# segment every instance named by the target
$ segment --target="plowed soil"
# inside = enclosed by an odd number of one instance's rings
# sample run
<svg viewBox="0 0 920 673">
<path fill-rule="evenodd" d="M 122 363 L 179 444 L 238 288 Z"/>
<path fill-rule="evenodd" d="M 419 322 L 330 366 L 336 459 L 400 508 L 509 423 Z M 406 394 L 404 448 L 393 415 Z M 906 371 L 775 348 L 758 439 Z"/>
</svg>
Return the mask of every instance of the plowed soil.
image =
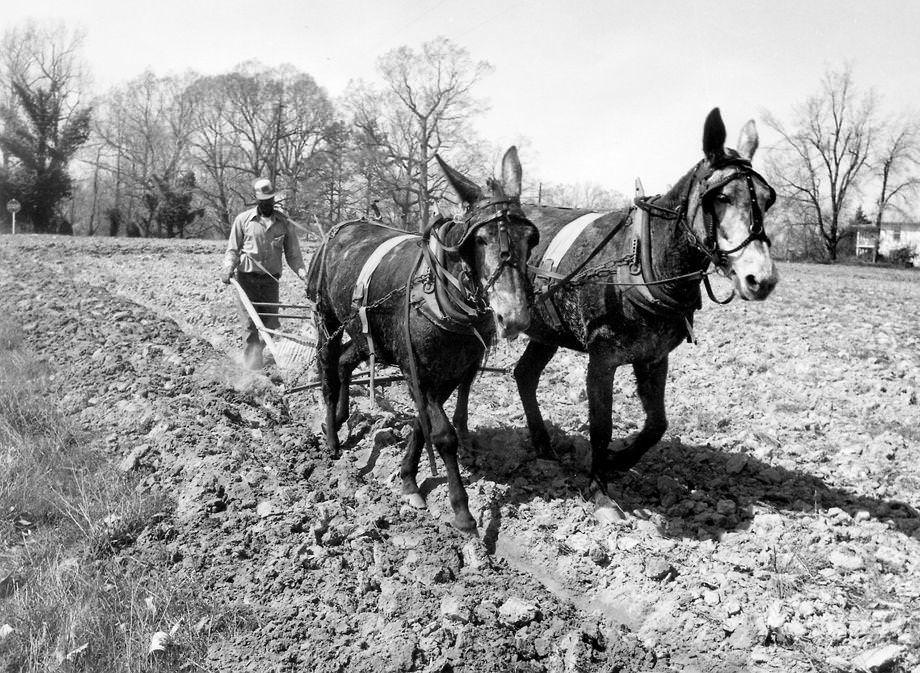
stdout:
<svg viewBox="0 0 920 673">
<path fill-rule="evenodd" d="M 541 403 L 562 459 L 539 461 L 531 453 L 512 377 L 486 373 L 474 387 L 471 404 L 472 446 L 460 456 L 480 536 L 472 540 L 450 529 L 443 469 L 435 477 L 422 465 L 430 511 L 412 510 L 400 496 L 397 469 L 413 409 L 402 383 L 384 389 L 378 408 L 356 386 L 344 457 L 332 461 L 317 433 L 321 399 L 311 391 L 285 394 L 283 383 L 239 367 L 240 331 L 230 291 L 217 280 L 222 243 L 7 236 L 0 247 L 1 306 L 21 325 L 27 345 L 57 369 L 53 387 L 61 407 L 79 426 L 105 441 L 113 462 L 135 475 L 139 488 L 165 492 L 172 507 L 123 552 L 196 584 L 222 606 L 233 629 L 216 629 L 204 668 L 222 671 L 791 671 L 920 670 L 920 317 L 920 272 L 783 263 L 780 285 L 767 302 L 704 306 L 697 319 L 698 345 L 682 345 L 672 356 L 668 390 L 669 432 L 635 469 L 600 495 L 588 483 L 584 356 L 564 351 L 551 362 L 541 383 Z M 623 370 L 614 390 L 614 436 L 621 442 L 642 423 L 631 371 Z M 497 347 L 490 365 L 511 365 L 521 341 Z M 296 303 L 304 295 L 290 272 L 283 278 L 282 297 Z"/>
</svg>

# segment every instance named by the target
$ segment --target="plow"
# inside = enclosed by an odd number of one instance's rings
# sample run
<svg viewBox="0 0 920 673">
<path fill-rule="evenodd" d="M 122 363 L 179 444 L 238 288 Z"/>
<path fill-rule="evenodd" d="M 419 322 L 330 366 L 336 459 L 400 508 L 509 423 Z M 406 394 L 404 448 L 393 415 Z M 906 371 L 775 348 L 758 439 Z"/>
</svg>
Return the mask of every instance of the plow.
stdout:
<svg viewBox="0 0 920 673">
<path fill-rule="evenodd" d="M 252 302 L 237 281 L 231 277 L 230 285 L 239 301 L 257 329 L 272 357 L 286 387 L 286 394 L 292 394 L 317 388 L 322 384 L 316 379 L 315 368 L 317 336 L 313 320 L 315 304 L 306 298 L 300 303 Z M 351 381 L 352 385 L 371 387 L 377 384 L 388 385 L 406 380 L 395 367 L 388 367 L 373 376 L 368 366 L 356 371 Z M 278 317 L 285 329 L 275 329 L 265 326 L 263 318 L 270 315 Z M 507 374 L 511 371 L 508 367 L 483 366 L 480 371 L 486 373 Z"/>
</svg>

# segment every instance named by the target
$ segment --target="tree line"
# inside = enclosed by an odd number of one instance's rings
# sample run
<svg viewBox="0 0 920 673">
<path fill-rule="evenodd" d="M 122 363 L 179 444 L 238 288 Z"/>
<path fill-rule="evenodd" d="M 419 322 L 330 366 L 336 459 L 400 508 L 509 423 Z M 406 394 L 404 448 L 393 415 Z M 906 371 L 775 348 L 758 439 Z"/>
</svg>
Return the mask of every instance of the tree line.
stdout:
<svg viewBox="0 0 920 673">
<path fill-rule="evenodd" d="M 474 94 L 474 87 L 491 69 L 485 62 L 473 60 L 466 50 L 442 38 L 416 48 L 400 47 L 379 58 L 380 84 L 354 83 L 336 105 L 311 76 L 291 66 L 273 67 L 250 61 L 225 74 L 160 76 L 148 71 L 90 101 L 85 94 L 86 76 L 80 58 L 81 35 L 62 27 L 32 23 L 6 31 L 0 45 L 0 201 L 16 198 L 22 205 L 21 220 L 37 232 L 71 233 L 78 222 L 78 233 L 170 237 L 226 235 L 235 214 L 252 200 L 251 184 L 256 177 L 269 177 L 284 194 L 283 206 L 294 219 L 320 226 L 373 211 L 405 228 L 427 224 L 444 189 L 443 177 L 431 170 L 435 152 L 445 153 L 463 171 L 492 164 L 492 150 L 475 135 L 470 123 L 486 107 Z"/>
<path fill-rule="evenodd" d="M 873 90 L 862 91 L 857 87 L 850 67 L 825 72 L 816 92 L 794 108 L 788 123 L 768 111 L 764 121 L 780 136 L 777 145 L 769 149 L 767 174 L 780 195 L 779 212 L 772 218 L 782 227 L 787 250 L 806 257 L 836 260 L 847 243 L 852 246 L 856 228 L 875 229 L 873 261 L 877 258 L 883 220 L 890 218 L 902 220 L 917 216 L 917 192 L 920 187 L 920 118 L 917 111 L 886 114 Z M 863 202 L 873 203 L 867 214 L 863 208 Z"/>
<path fill-rule="evenodd" d="M 226 236 L 235 214 L 252 201 L 252 181 L 267 176 L 283 194 L 282 206 L 293 219 L 321 230 L 345 218 L 373 215 L 405 228 L 426 227 L 447 187 L 439 171 L 433 169 L 435 153 L 443 153 L 461 170 L 481 174 L 499 153 L 477 136 L 471 124 L 486 104 L 475 96 L 474 87 L 492 69 L 486 62 L 474 60 L 465 49 L 445 39 L 392 50 L 378 59 L 379 83 L 354 82 L 336 104 L 311 76 L 291 66 L 273 67 L 247 61 L 228 73 L 204 76 L 193 72 L 162 77 L 148 71 L 92 100 L 85 98 L 86 76 L 80 57 L 81 35 L 60 26 L 31 23 L 5 32 L 0 57 L 0 204 L 14 197 L 23 205 L 20 220 L 37 232 L 156 237 Z M 546 185 L 546 194 L 598 209 L 623 203 L 620 194 L 594 184 Z"/>
<path fill-rule="evenodd" d="M 283 206 L 295 220 L 323 229 L 342 219 L 371 214 L 405 228 L 427 225 L 445 194 L 443 178 L 433 167 L 434 153 L 446 154 L 460 170 L 479 174 L 494 164 L 499 151 L 477 136 L 473 124 L 486 107 L 475 88 L 492 68 L 446 38 L 392 50 L 378 58 L 376 83 L 354 81 L 337 102 L 308 74 L 291 66 L 271 67 L 248 61 L 221 75 L 187 74 L 162 76 L 147 71 L 93 99 L 87 96 L 88 75 L 81 59 L 81 34 L 59 25 L 29 23 L 5 31 L 0 42 L 0 205 L 13 197 L 23 205 L 20 220 L 39 232 L 175 237 L 227 235 L 234 215 L 251 202 L 252 180 L 269 176 L 284 195 Z M 920 180 L 920 127 L 916 116 L 884 117 L 874 93 L 858 91 L 850 69 L 827 72 L 815 94 L 793 109 L 788 121 L 766 111 L 765 122 L 780 138 L 767 152 L 767 175 L 781 196 L 769 224 L 786 253 L 835 259 L 857 222 L 881 228 L 883 218 L 909 216 Z M 623 207 L 627 201 L 620 193 L 597 184 L 544 184 L 533 181 L 524 188 L 529 200 L 596 209 Z M 868 199 L 876 205 L 867 215 L 857 206 Z"/>
</svg>

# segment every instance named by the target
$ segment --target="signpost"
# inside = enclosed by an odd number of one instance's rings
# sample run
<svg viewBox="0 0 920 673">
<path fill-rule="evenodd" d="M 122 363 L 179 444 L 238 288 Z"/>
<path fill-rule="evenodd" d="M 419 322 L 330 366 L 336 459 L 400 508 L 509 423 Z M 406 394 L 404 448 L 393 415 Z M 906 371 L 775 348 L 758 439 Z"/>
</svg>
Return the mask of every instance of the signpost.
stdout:
<svg viewBox="0 0 920 673">
<path fill-rule="evenodd" d="M 21 204 L 16 199 L 12 199 L 7 202 L 6 206 L 7 210 L 11 213 L 12 217 L 12 233 L 15 234 L 16 232 L 16 215 L 21 209 Z"/>
</svg>

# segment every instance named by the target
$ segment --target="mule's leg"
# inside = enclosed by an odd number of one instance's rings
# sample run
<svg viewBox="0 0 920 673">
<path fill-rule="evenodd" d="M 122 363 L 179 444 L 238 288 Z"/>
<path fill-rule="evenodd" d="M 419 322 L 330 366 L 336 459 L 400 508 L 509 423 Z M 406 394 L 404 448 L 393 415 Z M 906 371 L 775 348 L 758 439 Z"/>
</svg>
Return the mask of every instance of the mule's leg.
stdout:
<svg viewBox="0 0 920 673">
<path fill-rule="evenodd" d="M 328 449 L 337 457 L 340 451 L 336 422 L 336 410 L 341 384 L 339 377 L 338 365 L 341 352 L 341 334 L 336 334 L 333 338 L 326 335 L 336 333 L 337 325 L 331 325 L 329 320 L 324 319 L 318 312 L 316 321 L 318 337 L 317 350 L 317 366 L 323 396 L 326 407 L 325 436 Z"/>
<path fill-rule="evenodd" d="M 541 373 L 557 351 L 558 347 L 544 344 L 531 340 L 528 344 L 522 356 L 516 365 L 513 372 L 517 385 L 527 422 L 532 445 L 541 456 L 553 456 L 549 436 L 542 417 L 537 399 L 537 389 Z"/>
<path fill-rule="evenodd" d="M 418 508 L 425 508 L 425 501 L 421 494 L 417 481 L 417 475 L 424 442 L 424 436 L 421 425 L 421 420 L 417 417 L 413 424 L 413 429 L 408 440 L 405 453 L 401 464 L 400 475 L 402 482 L 402 490 L 411 505 Z"/>
<path fill-rule="evenodd" d="M 615 470 L 624 471 L 631 469 L 643 456 L 646 452 L 660 440 L 668 426 L 665 407 L 665 392 L 668 368 L 668 357 L 666 356 L 660 360 L 652 362 L 633 363 L 637 384 L 637 391 L 646 416 L 643 427 L 636 437 L 623 449 L 612 454 L 608 462 L 609 467 Z"/>
<path fill-rule="evenodd" d="M 479 371 L 479 363 L 477 363 L 466 373 L 457 390 L 457 399 L 453 417 L 453 422 L 458 438 L 460 445 L 468 449 L 472 449 L 468 425 L 468 411 L 469 395 L 472 385 Z"/>
<path fill-rule="evenodd" d="M 352 373 L 363 358 L 354 341 L 352 341 L 344 347 L 339 360 L 338 371 L 340 382 L 340 387 L 336 411 L 335 424 L 337 431 L 349 416 L 349 391 Z"/>
<path fill-rule="evenodd" d="M 609 454 L 608 449 L 612 433 L 612 388 L 616 367 L 608 352 L 603 348 L 589 350 L 586 384 L 589 408 L 589 429 L 592 458 L 591 473 L 603 481 L 603 476 L 609 466 Z"/>
<path fill-rule="evenodd" d="M 425 395 L 427 403 L 427 408 L 431 423 L 431 440 L 441 457 L 444 464 L 448 482 L 449 498 L 454 514 L 454 527 L 463 532 L 475 532 L 476 524 L 470 512 L 468 502 L 468 496 L 462 483 L 457 456 L 458 442 L 457 435 L 442 407 L 447 395 L 437 398 L 432 395 Z"/>
</svg>

